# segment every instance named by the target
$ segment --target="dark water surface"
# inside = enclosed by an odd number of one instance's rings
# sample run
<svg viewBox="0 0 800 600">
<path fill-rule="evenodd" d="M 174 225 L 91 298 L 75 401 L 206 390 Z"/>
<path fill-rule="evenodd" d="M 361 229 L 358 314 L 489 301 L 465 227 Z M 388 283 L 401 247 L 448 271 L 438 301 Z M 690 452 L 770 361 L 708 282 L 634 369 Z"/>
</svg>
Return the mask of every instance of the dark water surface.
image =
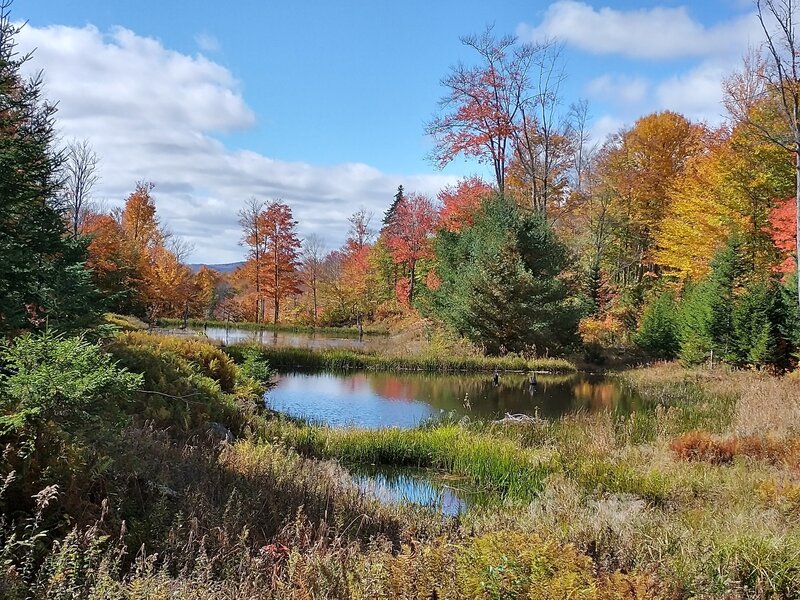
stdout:
<svg viewBox="0 0 800 600">
<path fill-rule="evenodd" d="M 498 419 L 509 413 L 554 418 L 575 411 L 614 410 L 628 412 L 640 405 L 640 401 L 613 376 L 582 374 L 559 375 L 537 374 L 537 385 L 530 385 L 528 375 L 521 373 L 507 373 L 500 376 L 499 385 L 493 385 L 492 374 L 390 373 L 357 372 L 341 373 L 319 372 L 296 372 L 279 376 L 275 387 L 265 395 L 269 408 L 294 416 L 335 427 L 348 426 L 371 428 L 390 427 L 413 427 L 426 420 L 447 415 L 466 416 L 477 419 Z"/>
</svg>

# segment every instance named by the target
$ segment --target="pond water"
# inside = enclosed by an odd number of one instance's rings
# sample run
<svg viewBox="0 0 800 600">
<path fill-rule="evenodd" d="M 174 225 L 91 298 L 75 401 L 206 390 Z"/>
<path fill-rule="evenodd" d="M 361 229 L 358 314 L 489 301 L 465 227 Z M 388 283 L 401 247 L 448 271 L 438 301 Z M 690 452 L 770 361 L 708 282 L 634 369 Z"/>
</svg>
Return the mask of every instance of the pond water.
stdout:
<svg viewBox="0 0 800 600">
<path fill-rule="evenodd" d="M 244 342 L 250 342 L 273 346 L 294 347 L 315 349 L 334 348 L 340 348 L 364 350 L 374 350 L 379 349 L 382 336 L 365 337 L 360 340 L 357 336 L 342 334 L 338 335 L 329 333 L 323 334 L 308 332 L 276 332 L 264 330 L 250 330 L 233 328 L 213 327 L 205 328 L 192 328 L 193 331 L 202 332 L 210 339 L 227 345 Z"/>
<path fill-rule="evenodd" d="M 358 486 L 366 493 L 374 496 L 383 503 L 394 504 L 402 502 L 416 504 L 430 508 L 448 516 L 453 516 L 459 514 L 481 499 L 478 495 L 465 488 L 464 482 L 459 479 L 419 469 L 381 466 L 370 466 L 358 465 L 350 468 L 351 475 Z"/>
<path fill-rule="evenodd" d="M 614 377 L 586 374 L 555 375 L 537 374 L 537 385 L 530 385 L 527 374 L 507 373 L 500 375 L 499 385 L 494 385 L 491 373 L 476 374 L 386 373 L 360 372 L 335 373 L 327 372 L 296 372 L 279 376 L 275 386 L 266 395 L 266 402 L 271 409 L 314 422 L 336 427 L 349 426 L 370 428 L 391 427 L 413 427 L 424 421 L 446 415 L 467 416 L 477 419 L 497 419 L 509 414 L 539 415 L 544 418 L 557 418 L 566 413 L 578 411 L 614 410 L 628 412 L 639 406 L 640 401 Z"/>
</svg>

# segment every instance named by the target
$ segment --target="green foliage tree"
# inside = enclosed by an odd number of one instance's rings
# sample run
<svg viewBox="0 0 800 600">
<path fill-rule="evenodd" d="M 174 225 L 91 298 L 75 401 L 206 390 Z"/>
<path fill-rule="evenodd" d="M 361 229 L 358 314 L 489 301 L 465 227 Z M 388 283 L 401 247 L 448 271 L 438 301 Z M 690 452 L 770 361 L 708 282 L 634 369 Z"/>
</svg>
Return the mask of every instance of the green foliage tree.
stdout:
<svg viewBox="0 0 800 600">
<path fill-rule="evenodd" d="M 740 366 L 747 365 L 784 371 L 790 366 L 794 347 L 790 315 L 795 312 L 792 305 L 787 302 L 789 294 L 775 281 L 757 281 L 746 288 L 735 304 L 732 316 L 734 343 L 733 361 Z"/>
<path fill-rule="evenodd" d="M 711 271 L 705 279 L 686 287 L 680 307 L 680 360 L 687 365 L 698 364 L 708 359 L 712 351 L 722 360 L 737 366 L 751 366 L 782 371 L 790 367 L 797 347 L 798 315 L 793 303 L 795 284 L 781 285 L 773 277 L 753 271 L 748 248 L 737 235 L 733 235 L 726 246 L 716 254 L 711 264 Z"/>
<path fill-rule="evenodd" d="M 732 319 L 736 290 L 742 286 L 747 270 L 741 255 L 741 241 L 738 235 L 733 234 L 725 247 L 718 251 L 711 263 L 711 272 L 705 279 L 695 284 L 687 284 L 680 307 L 680 360 L 687 365 L 698 364 L 708 359 L 713 350 L 721 359 L 731 360 L 734 345 Z"/>
<path fill-rule="evenodd" d="M 42 78 L 27 80 L 21 75 L 21 67 L 31 56 L 17 54 L 14 37 L 21 29 L 11 21 L 8 2 L 0 6 L 0 199 L 0 319 L 0 333 L 37 325 L 49 319 L 52 325 L 67 324 L 80 315 L 87 321 L 92 315 L 95 303 L 91 300 L 93 289 L 83 266 L 85 259 L 84 242 L 67 239 L 64 225 L 56 203 L 61 183 L 60 168 L 64 157 L 54 150 L 55 135 L 54 126 L 55 106 L 42 99 Z"/>
<path fill-rule="evenodd" d="M 581 309 L 579 303 L 569 297 L 567 286 L 559 277 L 564 265 L 566 251 L 542 216 L 519 209 L 516 204 L 500 195 L 485 200 L 473 224 L 457 232 L 443 231 L 437 236 L 435 271 L 441 283 L 431 294 L 430 305 L 432 313 L 453 330 L 493 353 L 505 351 L 521 351 L 535 348 L 540 351 L 568 346 L 576 341 L 576 328 Z"/>
<path fill-rule="evenodd" d="M 636 335 L 634 339 L 635 343 L 656 357 L 670 359 L 676 357 L 680 348 L 679 339 L 678 307 L 674 295 L 670 292 L 664 292 L 655 298 L 645 309 Z"/>
</svg>

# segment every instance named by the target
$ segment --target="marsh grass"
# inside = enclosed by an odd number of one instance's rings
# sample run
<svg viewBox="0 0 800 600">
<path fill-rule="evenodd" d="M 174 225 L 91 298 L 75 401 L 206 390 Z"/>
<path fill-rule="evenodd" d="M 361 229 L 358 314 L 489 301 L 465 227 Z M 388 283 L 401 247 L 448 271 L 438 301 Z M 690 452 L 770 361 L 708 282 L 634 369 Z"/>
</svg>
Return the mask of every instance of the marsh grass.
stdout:
<svg viewBox="0 0 800 600">
<path fill-rule="evenodd" d="M 249 344 L 236 344 L 226 347 L 226 351 L 238 361 L 246 350 L 257 352 L 274 368 L 282 371 L 296 369 L 312 369 L 337 371 L 346 370 L 400 371 L 405 370 L 436 372 L 464 372 L 525 371 L 575 372 L 576 366 L 563 358 L 527 358 L 519 356 L 489 357 L 478 355 L 421 354 L 393 355 L 362 352 L 353 350 L 335 349 L 314 350 L 305 348 L 277 347 Z"/>
<path fill-rule="evenodd" d="M 131 419 L 101 460 L 81 466 L 81 456 L 64 453 L 83 470 L 80 489 L 42 479 L 29 514 L 5 509 L 0 517 L 0 596 L 11 598 L 457 598 L 711 598 L 800 598 L 800 482 L 792 448 L 797 448 L 797 424 L 784 421 L 798 407 L 797 381 L 733 372 L 684 371 L 665 364 L 624 374 L 646 404 L 632 416 L 608 412 L 571 414 L 556 420 L 534 419 L 516 423 L 432 422 L 412 430 L 334 430 L 265 414 L 253 407 L 255 384 L 212 346 L 126 334 L 105 345 L 125 364 L 143 375 L 148 389 L 177 397 L 141 394 L 129 407 Z M 423 467 L 458 476 L 492 497 L 452 520 L 420 507 L 382 504 L 358 489 L 342 466 L 353 463 Z M 213 417 L 235 432 L 238 440 L 219 442 L 206 427 Z M 0 499 L 17 484 L 2 470 Z M 82 512 L 69 512 L 74 494 L 86 495 Z M 682 456 L 684 446 L 696 454 Z"/>
</svg>

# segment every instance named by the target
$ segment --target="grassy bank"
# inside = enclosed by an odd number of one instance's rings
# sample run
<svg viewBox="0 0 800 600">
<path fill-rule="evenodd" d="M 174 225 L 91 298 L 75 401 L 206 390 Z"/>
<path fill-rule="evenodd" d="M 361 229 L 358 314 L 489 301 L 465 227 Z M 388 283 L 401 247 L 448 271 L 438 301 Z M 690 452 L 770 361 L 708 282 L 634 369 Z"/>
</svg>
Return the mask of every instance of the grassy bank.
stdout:
<svg viewBox="0 0 800 600">
<path fill-rule="evenodd" d="M 303 426 L 284 421 L 271 421 L 263 436 L 308 456 L 374 464 L 422 466 L 456 474 L 495 500 L 462 516 L 463 527 L 479 538 L 525 539 L 536 547 L 544 540 L 565 552 L 589 560 L 596 573 L 592 578 L 590 598 L 792 598 L 800 594 L 800 567 L 796 559 L 800 550 L 800 421 L 783 419 L 800 411 L 800 387 L 792 379 L 776 379 L 752 373 L 719 371 L 686 371 L 672 364 L 628 372 L 623 377 L 650 403 L 651 409 L 625 416 L 607 413 L 570 415 L 554 421 L 539 420 L 517 423 L 468 423 L 433 425 L 412 430 L 393 429 L 374 431 Z M 599 590 L 621 572 L 631 576 L 624 589 L 611 596 Z"/>
<path fill-rule="evenodd" d="M 294 333 L 311 333 L 353 337 L 359 337 L 359 331 L 357 327 L 326 327 L 307 325 L 298 325 L 244 322 L 208 320 L 192 318 L 188 320 L 188 326 L 195 328 L 201 328 L 205 326 L 223 328 L 231 328 L 258 331 L 268 331 Z M 388 329 L 371 327 L 365 327 L 362 333 L 366 336 L 384 336 L 389 335 Z M 158 320 L 158 325 L 162 327 L 175 328 L 183 326 L 183 320 L 166 318 Z"/>
<path fill-rule="evenodd" d="M 389 355 L 342 349 L 329 349 L 315 350 L 303 348 L 276 347 L 253 344 L 234 344 L 226 348 L 226 352 L 238 360 L 247 352 L 256 352 L 273 367 L 279 370 L 288 370 L 298 368 L 328 370 L 361 370 L 394 371 L 409 370 L 435 372 L 527 371 L 574 372 L 576 367 L 566 359 L 552 358 L 538 358 L 530 359 L 516 356 L 490 357 L 475 355 L 464 356 L 441 354 L 425 354 Z"/>
<path fill-rule="evenodd" d="M 260 381 L 268 372 L 260 352 L 241 353 L 236 364 L 209 342 L 132 332 L 105 339 L 96 347 L 86 342 L 32 341 L 18 349 L 19 373 L 0 381 L 2 441 L 7 459 L 0 467 L 0 597 L 7 598 L 469 598 L 720 598 L 792 598 L 800 596 L 800 391 L 797 381 L 736 372 L 685 371 L 671 364 L 623 374 L 651 408 L 627 416 L 608 412 L 569 415 L 554 421 L 440 423 L 409 430 L 373 431 L 306 426 L 259 411 Z M 340 464 L 350 463 L 419 466 L 457 475 L 489 498 L 454 520 L 418 507 L 383 505 L 358 490 Z M 97 375 L 99 371 L 124 376 L 125 384 Z"/>
</svg>

